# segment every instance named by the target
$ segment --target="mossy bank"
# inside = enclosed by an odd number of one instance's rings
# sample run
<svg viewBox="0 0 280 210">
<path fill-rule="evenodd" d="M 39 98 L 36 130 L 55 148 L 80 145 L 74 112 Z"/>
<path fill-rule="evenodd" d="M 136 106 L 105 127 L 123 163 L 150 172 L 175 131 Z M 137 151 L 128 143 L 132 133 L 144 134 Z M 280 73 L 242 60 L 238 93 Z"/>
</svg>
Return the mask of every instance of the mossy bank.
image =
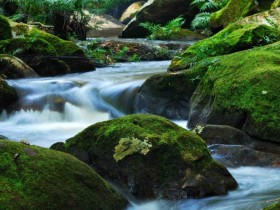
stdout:
<svg viewBox="0 0 280 210">
<path fill-rule="evenodd" d="M 125 199 L 112 189 L 112 187 L 107 183 L 96 173 L 88 166 L 69 154 L 64 153 L 52 150 L 10 141 L 6 140 L 0 140 L 0 157 L 1 163 L 0 167 L 1 171 L 0 180 L 1 187 L 0 192 L 0 209 L 28 209 L 32 210 L 43 209 L 48 209 L 52 210 L 59 209 L 77 209 L 93 210 L 100 209 L 104 210 L 119 209 L 124 209 L 127 204 Z"/>
<path fill-rule="evenodd" d="M 280 58 L 279 54 L 280 46 L 280 41 L 273 44 L 224 56 L 216 57 L 215 62 L 210 65 L 207 72 L 194 93 L 191 100 L 191 107 L 189 121 L 188 125 L 193 128 L 199 123 L 218 124 L 223 124 L 232 126 L 243 130 L 252 136 L 265 140 L 275 141 L 280 142 L 280 119 L 279 115 L 280 99 L 278 92 L 280 88 L 280 73 L 279 62 Z"/>
</svg>

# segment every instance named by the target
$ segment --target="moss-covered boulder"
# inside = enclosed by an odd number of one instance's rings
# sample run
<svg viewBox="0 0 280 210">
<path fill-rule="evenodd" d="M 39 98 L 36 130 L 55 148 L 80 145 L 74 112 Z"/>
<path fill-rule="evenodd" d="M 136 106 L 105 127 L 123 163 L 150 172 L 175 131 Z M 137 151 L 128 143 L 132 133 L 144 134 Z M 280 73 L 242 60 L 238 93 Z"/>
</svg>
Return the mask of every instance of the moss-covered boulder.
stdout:
<svg viewBox="0 0 280 210">
<path fill-rule="evenodd" d="M 192 46 L 187 49 L 183 54 L 174 58 L 169 68 L 170 71 L 176 71 L 186 69 L 196 64 L 200 60 L 209 57 L 227 54 L 251 48 L 256 46 L 265 45 L 275 42 L 280 40 L 280 29 L 279 25 L 280 21 L 280 8 L 276 8 L 278 9 L 262 12 L 245 18 L 235 23 L 230 25 L 215 35 L 207 39 L 198 42 Z"/>
<path fill-rule="evenodd" d="M 158 115 L 166 117 L 169 119 L 188 119 L 189 116 L 190 102 L 192 95 L 202 78 L 207 71 L 209 66 L 213 62 L 212 59 L 205 59 L 205 60 L 192 68 L 176 73 L 165 73 L 159 74 L 152 76 L 146 80 L 140 88 L 136 96 L 135 100 L 134 111 L 137 113 L 149 113 Z"/>
<path fill-rule="evenodd" d="M 171 71 L 177 71 L 187 69 L 195 64 L 202 59 L 219 55 L 229 54 L 235 52 L 251 48 L 255 46 L 264 45 L 280 40 L 280 31 L 273 27 L 267 25 L 253 24 L 232 24 L 212 37 L 203 40 L 198 42 L 192 46 L 187 49 L 183 54 L 174 58 L 168 70 Z"/>
<path fill-rule="evenodd" d="M 123 197 L 113 190 L 111 186 L 105 181 L 95 172 L 91 168 L 74 157 L 68 154 L 52 150 L 5 140 L 0 140 L 0 170 L 1 168 L 0 182 L 1 187 L 0 194 L 1 209 L 65 209 L 90 209 L 94 210 L 99 209 L 109 210 L 114 209 L 124 209 L 128 202 Z"/>
<path fill-rule="evenodd" d="M 117 183 L 128 190 L 139 198 L 149 199 L 158 197 L 170 199 L 174 199 L 194 197 L 202 197 L 210 195 L 225 194 L 228 190 L 236 188 L 237 184 L 226 168 L 216 163 L 211 157 L 204 141 L 197 135 L 182 128 L 162 117 L 151 115 L 137 114 L 139 115 L 131 115 L 108 121 L 95 124 L 87 128 L 76 136 L 67 140 L 64 149 L 91 165 L 103 176 Z"/>
<path fill-rule="evenodd" d="M 264 208 L 264 210 L 279 210 L 280 208 L 280 202 L 276 203 L 267 207 Z"/>
<path fill-rule="evenodd" d="M 18 98 L 18 96 L 15 90 L 6 83 L 8 82 L 4 81 L 4 80 L 0 74 L 0 111 L 2 111 L 4 109 L 8 109 L 17 102 Z"/>
<path fill-rule="evenodd" d="M 11 27 L 9 23 L 9 20 L 5 17 L 1 15 L 0 16 L 0 40 L 12 38 L 12 32 Z"/>
<path fill-rule="evenodd" d="M 9 79 L 13 79 L 29 77 L 34 77 L 38 76 L 36 72 L 21 60 L 18 58 L 11 55 L 5 54 L 0 54 L 0 74 L 5 75 L 5 77 Z"/>
<path fill-rule="evenodd" d="M 274 9 L 280 6 L 280 0 L 275 0 L 271 6 L 271 9 Z"/>
<path fill-rule="evenodd" d="M 216 62 L 211 65 L 192 97 L 190 114 L 188 126 L 192 128 L 201 123 L 228 125 L 243 130 L 252 136 L 265 140 L 280 142 L 280 115 L 279 117 L 280 97 L 278 93 L 280 86 L 280 71 L 279 62 L 280 58 L 279 54 L 280 46 L 280 41 L 270 45 L 219 57 L 216 58 Z"/>
<path fill-rule="evenodd" d="M 221 29 L 227 26 L 231 23 L 233 23 L 244 17 L 249 14 L 252 10 L 256 8 L 257 5 L 255 0 L 230 0 L 226 5 L 225 7 L 224 7 L 220 10 L 211 14 L 210 19 L 210 28 L 213 30 Z"/>
<path fill-rule="evenodd" d="M 44 31 L 38 29 L 34 26 L 29 25 L 21 23 L 17 23 L 10 20 L 2 16 L 0 16 L 3 19 L 7 20 L 12 36 L 5 36 L 0 44 L 1 53 L 9 53 L 17 55 L 36 71 L 39 75 L 41 70 L 43 73 L 48 72 L 49 69 L 42 69 L 46 65 L 39 63 L 41 58 L 43 63 L 48 59 L 50 64 L 59 71 L 55 74 L 61 74 L 68 73 L 70 68 L 70 72 L 82 72 L 92 70 L 94 70 L 94 66 L 92 62 L 86 57 L 84 51 L 73 42 L 63 40 L 55 36 Z M 40 74 L 43 76 L 52 76 L 54 72 L 50 72 L 50 75 Z M 6 28 L 3 28 L 0 24 L 0 32 L 2 29 L 6 31 Z M 62 69 L 62 64 L 64 65 Z M 63 69 L 60 71 L 58 70 Z"/>
</svg>

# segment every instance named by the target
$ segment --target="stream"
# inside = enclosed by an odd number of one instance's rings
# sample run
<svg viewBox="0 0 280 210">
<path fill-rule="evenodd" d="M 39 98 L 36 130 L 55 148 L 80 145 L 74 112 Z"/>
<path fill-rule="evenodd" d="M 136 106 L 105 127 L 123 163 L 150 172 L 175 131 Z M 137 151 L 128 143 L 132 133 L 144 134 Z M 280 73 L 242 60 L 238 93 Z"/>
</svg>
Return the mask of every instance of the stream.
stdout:
<svg viewBox="0 0 280 210">
<path fill-rule="evenodd" d="M 17 141 L 24 139 L 28 140 L 30 144 L 44 147 L 48 147 L 57 142 L 64 141 L 78 133 L 91 124 L 132 113 L 133 113 L 133 97 L 146 78 L 157 73 L 165 72 L 171 61 L 162 61 L 158 62 L 145 62 L 118 64 L 103 68 L 99 68 L 95 71 L 47 78 L 37 78 L 13 80 L 7 82 L 16 89 L 20 96 L 20 101 L 18 105 L 17 110 L 9 114 L 4 111 L 0 116 L 0 134 Z M 157 200 L 144 203 L 131 204 L 127 210 L 196 210 L 208 209 L 211 210 L 260 209 L 265 206 L 270 205 L 265 201 L 276 199 L 280 194 L 280 169 L 251 167 L 242 167 L 240 168 L 229 169 L 239 184 L 239 188 L 224 196 L 219 196 L 201 199 L 196 199 L 182 200 L 174 202 Z M 186 122 L 175 122 L 185 128 Z"/>
</svg>

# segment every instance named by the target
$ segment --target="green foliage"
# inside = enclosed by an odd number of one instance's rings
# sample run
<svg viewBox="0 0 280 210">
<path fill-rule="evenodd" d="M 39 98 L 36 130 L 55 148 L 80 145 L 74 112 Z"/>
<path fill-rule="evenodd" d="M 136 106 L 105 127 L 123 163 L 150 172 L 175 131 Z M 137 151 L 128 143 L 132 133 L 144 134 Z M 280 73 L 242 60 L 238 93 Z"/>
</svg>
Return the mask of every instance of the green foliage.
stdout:
<svg viewBox="0 0 280 210">
<path fill-rule="evenodd" d="M 194 19 L 191 23 L 191 27 L 194 29 L 205 29 L 209 28 L 210 17 L 211 13 L 209 12 L 203 12 L 198 14 L 197 14 Z"/>
<path fill-rule="evenodd" d="M 166 25 L 162 26 L 159 24 L 149 23 L 151 22 L 140 23 L 139 25 L 146 29 L 151 33 L 148 38 L 151 39 L 156 39 L 167 40 L 171 39 L 174 32 L 177 32 L 181 30 L 181 28 L 185 21 L 183 17 L 181 16 L 178 17 L 168 22 Z"/>
<path fill-rule="evenodd" d="M 227 4 L 228 0 L 193 0 L 191 4 L 194 7 L 198 8 L 200 12 L 200 13 L 197 14 L 191 24 L 192 29 L 209 29 L 210 16 L 213 12 L 217 11 L 222 8 Z"/>
</svg>

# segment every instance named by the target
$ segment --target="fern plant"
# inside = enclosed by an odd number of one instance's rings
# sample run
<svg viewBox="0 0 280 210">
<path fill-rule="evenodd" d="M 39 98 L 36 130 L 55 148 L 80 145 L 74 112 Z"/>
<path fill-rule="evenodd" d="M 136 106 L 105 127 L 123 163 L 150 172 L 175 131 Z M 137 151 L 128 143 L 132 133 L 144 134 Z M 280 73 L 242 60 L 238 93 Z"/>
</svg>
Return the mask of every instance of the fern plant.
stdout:
<svg viewBox="0 0 280 210">
<path fill-rule="evenodd" d="M 150 32 L 149 39 L 156 39 L 167 40 L 171 39 L 174 32 L 177 32 L 182 29 L 181 28 L 185 21 L 185 19 L 181 16 L 178 17 L 168 22 L 166 25 L 162 26 L 159 24 L 149 23 L 151 22 L 140 23 L 139 25 L 146 29 Z"/>
<path fill-rule="evenodd" d="M 193 0 L 191 4 L 191 6 L 195 7 L 199 9 L 200 13 L 197 14 L 191 24 L 192 29 L 204 29 L 209 30 L 209 26 L 210 18 L 211 13 L 215 12 L 219 10 L 225 6 L 229 0 Z"/>
</svg>

